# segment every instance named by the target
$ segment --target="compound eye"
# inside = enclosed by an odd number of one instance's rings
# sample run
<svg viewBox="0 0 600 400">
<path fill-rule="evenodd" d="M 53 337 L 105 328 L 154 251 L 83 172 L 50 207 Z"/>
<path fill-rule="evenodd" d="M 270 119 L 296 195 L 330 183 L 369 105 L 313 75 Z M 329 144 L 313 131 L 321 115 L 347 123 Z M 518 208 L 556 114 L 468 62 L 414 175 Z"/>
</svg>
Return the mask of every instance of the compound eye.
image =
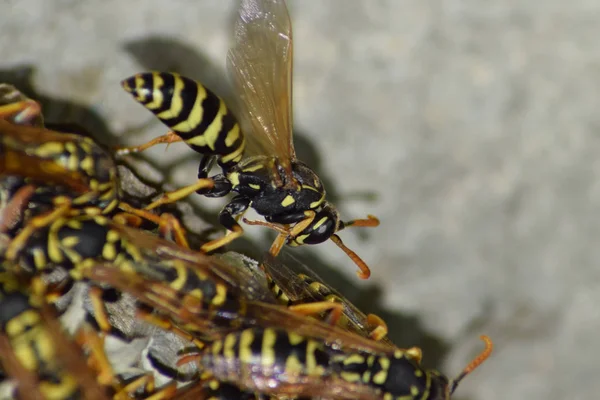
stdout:
<svg viewBox="0 0 600 400">
<path fill-rule="evenodd" d="M 303 241 L 304 244 L 316 244 L 321 243 L 327 240 L 335 233 L 337 224 L 336 218 L 332 214 L 322 215 L 318 214 L 314 222 L 304 231 L 308 233 L 308 235 Z"/>
</svg>

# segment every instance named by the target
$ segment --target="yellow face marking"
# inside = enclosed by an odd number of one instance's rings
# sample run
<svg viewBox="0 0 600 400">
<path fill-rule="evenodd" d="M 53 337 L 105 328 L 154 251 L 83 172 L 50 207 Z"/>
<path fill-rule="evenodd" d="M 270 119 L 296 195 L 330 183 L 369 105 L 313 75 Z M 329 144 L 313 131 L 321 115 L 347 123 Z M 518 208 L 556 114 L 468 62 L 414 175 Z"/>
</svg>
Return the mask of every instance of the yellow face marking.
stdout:
<svg viewBox="0 0 600 400">
<path fill-rule="evenodd" d="M 277 335 L 272 329 L 265 329 L 263 333 L 263 339 L 261 349 L 261 365 L 264 367 L 271 367 L 275 362 L 275 353 L 273 347 L 276 341 Z"/>
<path fill-rule="evenodd" d="M 305 235 L 300 235 L 293 239 L 295 240 L 291 241 L 290 241 L 289 245 L 292 247 L 298 246 L 304 244 L 304 240 L 310 235 L 307 234 Z"/>
<path fill-rule="evenodd" d="M 252 361 L 253 355 L 250 347 L 255 339 L 255 335 L 253 333 L 251 329 L 246 329 L 241 333 L 239 343 L 240 343 L 239 348 L 239 357 L 242 362 L 251 363 Z"/>
<path fill-rule="evenodd" d="M 295 199 L 290 195 L 288 195 L 282 200 L 281 204 L 283 207 L 287 207 L 295 203 Z"/>
<path fill-rule="evenodd" d="M 324 217 L 322 218 L 314 224 L 313 225 L 313 229 L 317 229 L 322 225 L 328 220 L 328 217 Z"/>
<path fill-rule="evenodd" d="M 148 109 L 152 110 L 160 108 L 163 105 L 164 101 L 163 93 L 160 89 L 164 86 L 164 81 L 161 76 L 161 75 L 157 73 L 152 73 L 153 81 L 153 88 L 148 92 L 151 92 L 153 100 L 145 105 Z"/>
<path fill-rule="evenodd" d="M 35 149 L 34 153 L 37 157 L 44 158 L 53 157 L 64 152 L 64 147 L 61 143 L 55 142 L 49 142 L 38 145 Z"/>
</svg>

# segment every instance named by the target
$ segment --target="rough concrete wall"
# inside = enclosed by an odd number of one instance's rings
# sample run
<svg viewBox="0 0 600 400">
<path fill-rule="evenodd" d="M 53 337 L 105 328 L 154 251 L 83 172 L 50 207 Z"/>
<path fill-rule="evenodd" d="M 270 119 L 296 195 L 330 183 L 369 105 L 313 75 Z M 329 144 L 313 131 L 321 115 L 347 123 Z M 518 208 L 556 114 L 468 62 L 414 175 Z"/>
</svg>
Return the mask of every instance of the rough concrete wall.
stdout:
<svg viewBox="0 0 600 400">
<path fill-rule="evenodd" d="M 371 264 L 373 274 L 369 283 L 358 282 L 351 262 L 331 243 L 294 251 L 364 309 L 386 317 L 398 346 L 423 345 L 426 363 L 454 376 L 480 348 L 478 335 L 485 332 L 497 342 L 495 356 L 461 385 L 459 399 L 592 399 L 600 390 L 598 378 L 600 277 L 596 239 L 600 230 L 597 201 L 600 197 L 598 152 L 600 64 L 600 3 L 591 0 L 499 1 L 359 1 L 355 0 L 299 1 L 290 1 L 296 46 L 294 93 L 296 139 L 299 155 L 320 171 L 345 219 L 373 213 L 382 219 L 382 227 L 366 232 L 342 232 L 345 242 Z M 166 131 L 158 124 L 120 138 L 118 133 L 152 120 L 150 115 L 119 89 L 119 80 L 148 68 L 175 70 L 206 83 L 220 94 L 231 97 L 225 82 L 224 63 L 235 2 L 220 0 L 171 1 L 11 0 L 0 3 L 0 79 L 36 92 L 51 120 L 73 119 L 91 128 L 105 143 L 139 143 Z M 157 148 L 148 153 L 153 170 L 136 161 L 137 173 L 153 182 L 165 181 L 172 188 L 194 181 L 198 157 L 183 145 L 172 145 L 167 152 Z M 194 198 L 196 215 L 214 223 L 220 200 Z M 250 229 L 257 250 L 269 247 L 263 229 Z M 208 226 L 189 218 L 196 230 Z"/>
</svg>

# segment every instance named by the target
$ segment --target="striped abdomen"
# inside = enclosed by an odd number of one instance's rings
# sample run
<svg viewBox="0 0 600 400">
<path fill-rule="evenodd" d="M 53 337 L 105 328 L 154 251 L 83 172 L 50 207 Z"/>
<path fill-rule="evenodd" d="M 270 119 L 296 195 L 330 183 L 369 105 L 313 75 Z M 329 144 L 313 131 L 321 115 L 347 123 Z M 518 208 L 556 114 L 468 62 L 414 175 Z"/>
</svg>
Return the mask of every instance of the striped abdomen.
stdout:
<svg viewBox="0 0 600 400">
<path fill-rule="evenodd" d="M 214 342 L 202 356 L 201 361 L 202 366 L 211 372 L 215 378 L 239 385 L 250 390 L 259 391 L 277 389 L 266 383 L 269 382 L 284 386 L 297 383 L 309 377 L 320 379 L 330 373 L 329 366 L 329 356 L 322 342 L 280 329 L 255 327 L 228 334 L 221 339 Z"/>
<path fill-rule="evenodd" d="M 242 158 L 245 146 L 245 140 L 236 119 L 227 107 L 222 99 L 201 84 L 193 80 L 174 73 L 154 72 L 148 72 L 135 75 L 123 81 L 122 86 L 128 92 L 141 104 L 151 111 L 168 127 L 179 136 L 194 150 L 202 154 L 219 156 L 221 165 L 230 167 L 238 163 Z"/>
</svg>

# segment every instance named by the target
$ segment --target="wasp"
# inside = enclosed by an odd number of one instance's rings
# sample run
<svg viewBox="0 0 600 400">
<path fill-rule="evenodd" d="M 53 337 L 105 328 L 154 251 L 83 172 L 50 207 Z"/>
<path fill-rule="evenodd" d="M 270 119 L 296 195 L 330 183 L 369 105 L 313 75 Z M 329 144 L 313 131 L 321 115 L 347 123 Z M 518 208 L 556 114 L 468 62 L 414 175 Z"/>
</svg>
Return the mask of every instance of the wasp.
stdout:
<svg viewBox="0 0 600 400">
<path fill-rule="evenodd" d="M 54 218 L 42 228 L 35 228 L 31 234 L 19 241 L 12 240 L 6 247 L 4 258 L 19 264 L 19 269 L 31 274 L 49 272 L 59 267 L 68 271 L 70 278 L 76 281 L 89 280 L 93 285 L 102 283 L 134 296 L 171 319 L 180 315 L 203 315 L 193 323 L 185 325 L 185 329 L 199 334 L 209 334 L 220 329 L 229 329 L 238 323 L 238 316 L 245 314 L 246 304 L 248 300 L 274 301 L 265 286 L 248 273 L 200 253 L 192 251 L 142 230 L 120 224 L 104 216 L 83 214 L 74 216 Z M 105 332 L 111 329 L 101 296 L 101 290 L 94 287 L 90 294 L 98 324 Z M 151 320 L 160 326 L 164 326 L 159 320 Z M 179 322 L 186 318 L 179 316 Z"/>
<path fill-rule="evenodd" d="M 382 353 L 367 351 L 352 351 L 339 346 L 339 342 L 329 342 L 313 336 L 304 336 L 295 331 L 282 328 L 251 327 L 240 331 L 233 332 L 214 342 L 198 357 L 198 362 L 214 379 L 231 384 L 243 391 L 290 397 L 302 396 L 339 399 L 392 399 L 449 400 L 462 379 L 487 359 L 492 351 L 492 342 L 487 336 L 481 336 L 487 346 L 456 378 L 450 379 L 436 371 L 423 368 L 420 364 L 420 358 L 409 352 L 399 349 Z"/>
<path fill-rule="evenodd" d="M 165 195 L 146 208 L 151 209 L 165 203 L 176 201 L 196 191 L 206 197 L 221 197 L 233 192 L 237 194 L 220 212 L 219 221 L 228 231 L 227 236 L 204 244 L 201 249 L 207 253 L 233 241 L 244 232 L 237 220 L 250 206 L 266 219 L 261 224 L 280 232 L 271 249 L 272 254 L 277 255 L 284 244 L 295 246 L 320 243 L 330 239 L 346 253 L 359 267 L 358 276 L 366 280 L 371 272 L 363 260 L 343 244 L 337 232 L 351 226 L 375 227 L 380 222 L 374 217 L 343 222 L 336 208 L 326 200 L 326 192 L 322 181 L 310 167 L 297 159 L 293 145 L 291 97 L 292 85 L 292 28 L 285 2 L 281 0 L 247 0 L 242 2 L 234 29 L 234 43 L 228 54 L 227 66 L 240 100 L 240 124 L 220 98 L 201 84 L 178 74 L 157 72 L 141 73 L 124 80 L 121 85 L 140 103 L 155 114 L 172 131 L 141 146 L 121 149 L 120 154 L 142 151 L 158 143 L 183 141 L 204 157 L 200 163 L 197 183 Z M 216 160 L 223 172 L 207 180 L 208 173 Z"/>
<path fill-rule="evenodd" d="M 16 383 L 17 397 L 25 399 L 32 398 L 63 399 L 76 398 L 80 396 L 97 399 L 109 399 L 107 390 L 99 385 L 93 372 L 88 367 L 82 351 L 75 343 L 68 338 L 49 308 L 44 303 L 43 298 L 31 292 L 31 288 L 25 285 L 9 270 L 4 269 L 0 274 L 0 346 L 2 356 L 2 365 L 8 376 L 14 379 Z M 103 353 L 98 346 L 90 351 L 95 355 Z M 99 357 L 104 361 L 104 357 Z"/>
<path fill-rule="evenodd" d="M 142 222 L 133 218 L 141 218 L 155 223 L 161 230 L 173 233 L 176 241 L 187 247 L 185 232 L 179 221 L 173 215 L 165 214 L 158 216 L 144 210 L 137 209 L 122 201 L 123 195 L 120 189 L 117 167 L 111 155 L 89 137 L 47 129 L 40 125 L 43 119 L 40 108 L 31 106 L 36 102 L 18 93 L 8 91 L 0 100 L 0 128 L 0 174 L 5 180 L 12 179 L 9 185 L 13 191 L 29 183 L 34 183 L 35 191 L 30 198 L 30 205 L 38 214 L 47 209 L 54 209 L 54 216 L 60 216 L 72 211 L 85 213 L 110 215 L 122 222 L 138 225 Z M 31 230 L 52 219 L 43 217 L 32 221 L 23 234 L 30 234 Z M 123 213 L 115 213 L 115 209 L 120 209 Z"/>
</svg>

